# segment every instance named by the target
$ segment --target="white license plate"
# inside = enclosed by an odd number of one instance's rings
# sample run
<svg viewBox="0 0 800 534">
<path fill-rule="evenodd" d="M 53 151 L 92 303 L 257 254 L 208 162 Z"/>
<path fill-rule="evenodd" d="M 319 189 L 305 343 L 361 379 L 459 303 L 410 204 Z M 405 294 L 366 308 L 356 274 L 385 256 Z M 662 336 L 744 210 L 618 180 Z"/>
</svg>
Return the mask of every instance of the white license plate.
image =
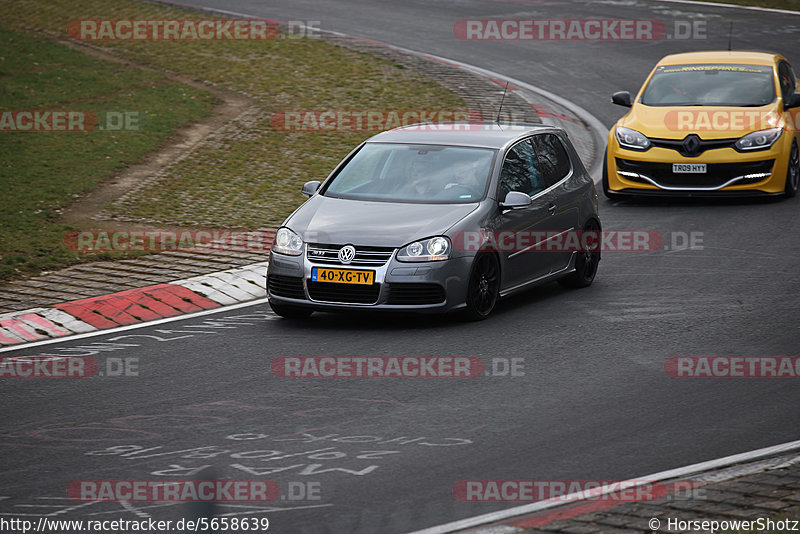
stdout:
<svg viewBox="0 0 800 534">
<path fill-rule="evenodd" d="M 697 164 L 673 163 L 673 173 L 688 173 L 703 174 L 707 172 L 707 164 Z"/>
</svg>

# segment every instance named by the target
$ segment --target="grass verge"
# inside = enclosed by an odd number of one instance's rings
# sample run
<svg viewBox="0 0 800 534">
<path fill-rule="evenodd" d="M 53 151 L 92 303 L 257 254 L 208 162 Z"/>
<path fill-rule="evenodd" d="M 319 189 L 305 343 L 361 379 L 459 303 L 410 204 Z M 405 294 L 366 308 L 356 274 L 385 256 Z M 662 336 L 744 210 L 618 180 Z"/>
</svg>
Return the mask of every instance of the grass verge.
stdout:
<svg viewBox="0 0 800 534">
<path fill-rule="evenodd" d="M 112 219 L 182 227 L 259 228 L 276 226 L 304 199 L 298 192 L 303 181 L 324 178 L 336 163 L 362 140 L 376 132 L 284 132 L 273 127 L 272 115 L 288 110 L 449 110 L 466 108 L 461 98 L 428 79 L 390 62 L 311 38 L 292 38 L 282 34 L 273 41 L 99 41 L 92 44 L 139 64 L 251 96 L 254 104 L 243 119 L 220 132 L 106 211 Z M 6 278 L 96 257 L 77 257 L 58 246 L 66 229 L 57 224 L 58 211 L 75 196 L 90 190 L 122 166 L 134 162 L 168 136 L 170 130 L 207 112 L 209 100 L 197 92 L 167 84 L 160 76 L 95 62 L 40 37 L 47 34 L 66 39 L 68 23 L 81 19 L 204 19 L 215 17 L 153 3 L 131 0 L 19 0 L 0 4 L 0 29 L 26 29 L 17 46 L 27 46 L 25 61 L 11 60 L 20 54 L 10 51 L 0 63 L 3 76 L 21 89 L 2 94 L 0 109 L 89 105 L 87 89 L 112 108 L 144 110 L 154 118 L 133 135 L 103 132 L 59 134 L 1 133 L 5 141 L 13 139 L 18 147 L 12 149 L 4 142 L 2 180 L 16 183 L 4 202 L 0 246 L 0 278 Z M 31 64 L 41 71 L 53 54 L 68 64 L 52 63 L 50 72 L 33 76 Z M 73 73 L 55 83 L 56 74 Z M 38 99 L 26 98 L 26 93 L 40 94 Z"/>
<path fill-rule="evenodd" d="M 3 193 L 0 205 L 0 278 L 6 279 L 58 267 L 87 259 L 64 246 L 64 234 L 70 229 L 58 222 L 60 210 L 74 198 L 89 191 L 127 165 L 135 162 L 167 140 L 175 128 L 202 117 L 210 110 L 214 99 L 209 93 L 169 81 L 161 74 L 95 60 L 66 46 L 23 33 L 0 28 L 0 80 L 0 113 L 5 112 L 5 131 L 0 131 L 0 181 Z M 138 130 L 112 130 L 96 128 L 91 131 L 11 131 L 18 123 L 24 126 L 29 123 L 8 113 L 21 110 L 62 111 L 88 111 L 101 118 L 115 119 L 127 112 L 129 119 L 138 119 Z"/>
</svg>

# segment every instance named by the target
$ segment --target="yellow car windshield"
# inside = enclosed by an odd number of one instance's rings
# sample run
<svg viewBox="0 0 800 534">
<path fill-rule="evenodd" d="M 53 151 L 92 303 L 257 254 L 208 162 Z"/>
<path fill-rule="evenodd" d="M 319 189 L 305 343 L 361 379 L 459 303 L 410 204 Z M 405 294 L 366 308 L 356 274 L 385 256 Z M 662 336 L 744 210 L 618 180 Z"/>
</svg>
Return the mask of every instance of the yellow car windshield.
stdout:
<svg viewBox="0 0 800 534">
<path fill-rule="evenodd" d="M 775 102 L 776 94 L 771 67 L 759 65 L 719 65 L 671 65 L 658 67 L 646 88 L 641 99 L 642 104 L 650 106 L 724 106 L 747 107 L 763 106 Z"/>
</svg>

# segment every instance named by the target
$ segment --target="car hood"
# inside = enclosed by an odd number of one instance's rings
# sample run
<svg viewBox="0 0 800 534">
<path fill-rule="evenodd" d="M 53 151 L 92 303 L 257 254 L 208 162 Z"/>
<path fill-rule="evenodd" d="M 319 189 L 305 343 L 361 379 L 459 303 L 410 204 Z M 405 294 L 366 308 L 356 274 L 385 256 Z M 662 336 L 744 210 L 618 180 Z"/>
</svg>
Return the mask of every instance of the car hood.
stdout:
<svg viewBox="0 0 800 534">
<path fill-rule="evenodd" d="M 459 204 L 422 204 L 379 202 L 340 199 L 316 195 L 303 204 L 284 224 L 302 237 L 306 242 L 388 247 L 399 247 L 419 239 L 442 234 L 452 226 L 477 208 L 479 203 Z"/>
<path fill-rule="evenodd" d="M 781 124 L 781 114 L 777 112 L 777 106 L 773 104 L 757 107 L 697 106 L 646 106 L 636 102 L 629 113 L 619 121 L 619 125 L 636 130 L 651 138 L 662 139 L 682 139 L 691 133 L 696 133 L 704 139 L 726 139 L 737 138 L 754 131 L 775 127 Z"/>
</svg>

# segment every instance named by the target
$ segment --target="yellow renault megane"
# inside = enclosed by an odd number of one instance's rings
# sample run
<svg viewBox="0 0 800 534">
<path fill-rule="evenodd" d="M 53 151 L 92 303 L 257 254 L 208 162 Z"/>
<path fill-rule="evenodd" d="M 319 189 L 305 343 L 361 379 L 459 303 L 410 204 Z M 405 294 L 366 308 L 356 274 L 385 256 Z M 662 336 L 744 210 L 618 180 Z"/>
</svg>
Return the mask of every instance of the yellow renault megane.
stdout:
<svg viewBox="0 0 800 534">
<path fill-rule="evenodd" d="M 778 54 L 759 52 L 719 51 L 682 53 L 666 56 L 654 68 L 633 101 L 627 91 L 616 92 L 611 98 L 615 104 L 632 108 L 610 129 L 603 171 L 603 188 L 607 197 L 614 199 L 629 196 L 659 195 L 676 196 L 717 196 L 796 195 L 800 184 L 800 163 L 797 158 L 800 141 L 800 95 L 797 91 L 798 81 L 789 62 Z"/>
</svg>

